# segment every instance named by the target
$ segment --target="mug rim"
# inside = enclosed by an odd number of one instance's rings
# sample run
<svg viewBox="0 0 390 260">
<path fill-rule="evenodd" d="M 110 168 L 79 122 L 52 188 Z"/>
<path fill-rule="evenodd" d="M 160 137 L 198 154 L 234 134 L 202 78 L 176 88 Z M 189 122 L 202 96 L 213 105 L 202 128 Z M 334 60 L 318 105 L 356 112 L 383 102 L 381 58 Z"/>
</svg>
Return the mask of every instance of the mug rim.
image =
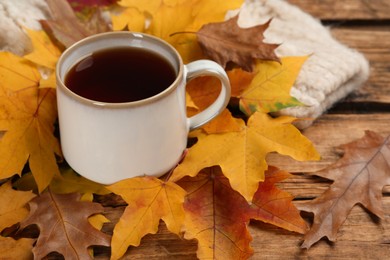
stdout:
<svg viewBox="0 0 390 260">
<path fill-rule="evenodd" d="M 149 104 L 157 101 L 165 97 L 175 90 L 180 85 L 180 81 L 183 77 L 184 64 L 180 55 L 176 49 L 169 43 L 155 36 L 145 33 L 125 31 L 114 31 L 112 32 L 107 32 L 95 34 L 82 39 L 74 43 L 63 52 L 58 60 L 56 67 L 56 74 L 57 88 L 63 91 L 66 95 L 75 100 L 94 107 L 107 108 L 121 108 L 134 107 Z M 172 64 L 179 67 L 178 69 L 175 80 L 165 89 L 157 94 L 144 99 L 134 101 L 122 102 L 107 102 L 90 99 L 75 93 L 66 86 L 64 80 L 66 75 L 73 66 L 79 62 L 72 63 L 68 70 L 67 69 L 62 78 L 60 75 L 60 69 L 63 65 L 63 61 L 69 56 L 72 51 L 80 46 L 87 45 L 97 39 L 109 38 L 114 36 L 119 37 L 124 37 L 131 36 L 132 38 L 147 39 L 167 47 L 171 53 L 173 53 L 179 64 Z M 101 50 L 113 48 L 115 46 L 109 46 L 111 47 L 97 49 Z M 95 51 L 91 51 L 92 54 Z"/>
</svg>

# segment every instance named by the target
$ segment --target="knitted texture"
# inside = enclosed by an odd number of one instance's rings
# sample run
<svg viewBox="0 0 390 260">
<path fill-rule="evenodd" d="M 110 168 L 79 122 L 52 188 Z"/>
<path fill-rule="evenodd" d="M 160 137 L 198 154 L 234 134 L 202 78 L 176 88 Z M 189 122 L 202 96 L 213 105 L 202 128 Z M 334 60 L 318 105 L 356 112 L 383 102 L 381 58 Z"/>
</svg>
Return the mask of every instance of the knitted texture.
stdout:
<svg viewBox="0 0 390 260">
<path fill-rule="evenodd" d="M 328 109 L 335 103 L 357 89 L 367 80 L 369 72 L 369 65 L 363 55 L 343 45 L 334 39 L 329 30 L 316 19 L 294 6 L 283 0 L 247 0 L 240 10 L 239 23 L 240 27 L 248 27 L 264 23 L 272 18 L 271 24 L 265 32 L 266 42 L 282 44 L 276 49 L 277 56 L 296 56 L 309 55 L 290 93 L 306 106 L 285 109 L 278 114 L 289 115 L 308 120 L 298 121 L 297 126 L 301 128 L 309 126 L 314 120 Z M 22 28 L 41 29 L 38 20 L 49 17 L 49 12 L 45 0 L 0 0 L 0 50 L 10 51 L 22 55 L 31 50 L 31 43 Z M 238 12 L 230 12 L 230 18 Z"/>
<path fill-rule="evenodd" d="M 282 0 L 247 0 L 240 10 L 239 26 L 248 27 L 264 23 L 272 18 L 272 22 L 264 34 L 267 42 L 282 44 L 275 50 L 279 57 L 309 55 L 308 59 L 303 66 L 299 75 L 291 91 L 291 94 L 306 106 L 285 109 L 278 113 L 305 119 L 297 122 L 297 127 L 304 128 L 312 124 L 314 120 L 338 101 L 360 87 L 367 80 L 369 73 L 369 64 L 362 54 L 345 46 L 333 38 L 329 30 L 317 20 L 297 7 Z M 231 12 L 230 16 L 235 15 Z"/>
</svg>

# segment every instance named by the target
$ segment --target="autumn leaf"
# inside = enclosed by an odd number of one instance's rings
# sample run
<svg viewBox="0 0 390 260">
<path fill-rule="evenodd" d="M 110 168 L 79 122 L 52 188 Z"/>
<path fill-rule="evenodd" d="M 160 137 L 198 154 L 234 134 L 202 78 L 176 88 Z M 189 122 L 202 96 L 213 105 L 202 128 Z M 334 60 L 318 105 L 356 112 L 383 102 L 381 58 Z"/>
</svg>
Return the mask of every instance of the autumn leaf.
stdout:
<svg viewBox="0 0 390 260">
<path fill-rule="evenodd" d="M 353 206 L 359 203 L 371 212 L 380 218 L 384 217 L 381 200 L 382 196 L 382 190 L 385 185 L 390 185 L 390 136 L 384 137 L 372 131 L 366 131 L 365 136 L 348 144 L 342 146 L 345 153 L 341 159 L 329 167 L 313 174 L 335 181 L 330 188 L 317 198 L 300 206 L 301 210 L 314 213 L 314 222 L 310 231 L 306 233 L 302 248 L 309 248 L 315 243 L 323 237 L 327 237 L 330 241 L 335 241 L 338 230 L 347 217 Z"/>
<path fill-rule="evenodd" d="M 271 167 L 266 173 L 265 181 L 261 183 L 254 197 L 253 203 L 249 204 L 241 194 L 231 188 L 228 180 L 222 173 L 219 167 L 205 168 L 195 178 L 185 177 L 177 183 L 188 192 L 184 205 L 186 214 L 184 228 L 186 239 L 197 239 L 198 243 L 198 248 L 197 255 L 199 259 L 245 259 L 251 256 L 253 253 L 250 243 L 252 239 L 248 229 L 248 225 L 251 218 L 275 225 L 288 230 L 297 232 L 304 233 L 306 229 L 306 223 L 300 216 L 299 212 L 292 203 L 292 196 L 286 192 L 282 191 L 275 187 L 275 183 L 289 177 L 288 173 L 280 170 L 275 167 Z"/>
<path fill-rule="evenodd" d="M 76 193 L 62 195 L 56 194 L 48 190 L 37 197 L 29 203 L 30 209 L 30 216 L 20 224 L 22 228 L 35 224 L 39 227 L 40 233 L 37 242 L 33 250 L 34 258 L 41 259 L 50 253 L 55 251 L 63 255 L 65 259 L 91 259 L 87 248 L 93 245 L 110 246 L 110 237 L 94 228 L 91 225 L 88 221 L 88 217 L 95 214 L 103 212 L 103 208 L 100 204 L 88 202 L 79 201 L 80 194 Z"/>
<path fill-rule="evenodd" d="M 220 0 L 157 0 L 145 1 L 123 0 L 117 3 L 126 9 L 120 14 L 112 13 L 113 26 L 115 30 L 121 30 L 126 26 L 132 31 L 139 31 L 148 33 L 158 37 L 172 44 L 180 53 L 185 63 L 198 59 L 203 57 L 202 53 L 197 41 L 196 35 L 192 33 L 182 34 L 175 34 L 179 32 L 195 32 L 199 30 L 202 25 L 212 22 L 219 22 L 223 21 L 227 11 L 239 8 L 244 0 L 232 0 L 228 1 Z M 150 21 L 147 27 L 144 25 L 146 20 Z"/>
<path fill-rule="evenodd" d="M 274 49 L 279 46 L 275 44 L 268 44 L 263 42 L 264 38 L 263 33 L 268 28 L 269 23 L 248 28 L 240 28 L 237 23 L 238 15 L 224 22 L 205 24 L 197 33 L 197 39 L 204 53 L 225 68 L 227 63 L 231 61 L 238 65 L 247 71 L 253 71 L 255 59 L 279 61 L 279 59 L 274 52 Z"/>
<path fill-rule="evenodd" d="M 265 173 L 265 181 L 260 183 L 258 189 L 255 194 L 251 206 L 251 219 L 259 220 L 266 223 L 269 223 L 287 230 L 303 234 L 306 232 L 307 228 L 306 222 L 302 218 L 299 211 L 292 202 L 293 196 L 286 192 L 279 189 L 275 186 L 276 183 L 288 178 L 292 175 L 285 171 L 283 171 L 270 165 L 268 169 Z"/>
<path fill-rule="evenodd" d="M 184 211 L 183 206 L 185 191 L 173 182 L 165 182 L 153 177 L 137 177 L 124 180 L 109 186 L 107 188 L 116 194 L 121 196 L 128 204 L 123 214 L 114 229 L 112 241 L 111 245 L 112 249 L 111 259 L 118 259 L 124 254 L 129 246 L 138 246 L 142 237 L 149 233 L 154 234 L 157 232 L 160 219 L 164 221 L 170 231 L 176 234 L 180 233 L 184 217 Z"/>
<path fill-rule="evenodd" d="M 266 114 L 257 112 L 250 117 L 246 126 L 242 123 L 243 127 L 241 131 L 237 132 L 229 132 L 221 134 L 200 135 L 196 144 L 190 148 L 188 154 L 183 161 L 174 171 L 170 180 L 176 181 L 186 176 L 194 176 L 204 168 L 219 165 L 222 169 L 224 175 L 228 178 L 233 189 L 239 192 L 244 196 L 246 200 L 251 201 L 259 183 L 264 180 L 264 172 L 268 167 L 265 159 L 267 154 L 273 152 L 277 152 L 284 155 L 288 155 L 297 160 L 315 160 L 319 159 L 319 155 L 310 141 L 305 137 L 291 124 L 295 119 L 291 117 L 282 116 L 277 118 L 272 118 Z"/>
<path fill-rule="evenodd" d="M 247 88 L 242 90 L 237 96 L 240 100 L 240 108 L 245 114 L 250 115 L 256 111 L 262 111 L 266 113 L 279 111 L 284 108 L 302 105 L 303 104 L 289 94 L 291 90 L 304 62 L 308 59 L 305 55 L 301 57 L 286 57 L 282 58 L 280 63 L 269 61 L 258 61 L 255 70 L 256 74 Z"/>
<path fill-rule="evenodd" d="M 24 56 L 25 59 L 32 61 L 32 62 L 50 69 L 54 70 L 58 59 L 60 57 L 61 53 L 60 49 L 53 43 L 47 34 L 43 31 L 37 31 L 26 29 L 28 35 L 32 42 L 33 48 L 32 52 Z"/>
<path fill-rule="evenodd" d="M 4 136 L 0 140 L 0 179 L 8 178 L 16 174 L 20 174 L 27 161 L 37 183 L 40 192 L 48 186 L 54 175 L 59 174 L 56 155 L 61 157 L 61 153 L 58 140 L 53 136 L 54 128 L 54 123 L 57 117 L 55 89 L 51 88 L 39 88 L 40 75 L 36 68 L 29 62 L 22 58 L 17 57 L 9 53 L 0 53 L 0 127 L 0 131 L 5 131 Z"/>
<path fill-rule="evenodd" d="M 26 206 L 31 199 L 35 197 L 34 193 L 27 191 L 17 191 L 13 189 L 10 182 L 8 182 L 0 186 L 0 202 L 1 200 L 0 209 L 0 233 L 4 229 L 13 225 L 21 221 L 26 218 L 29 212 Z"/>
<path fill-rule="evenodd" d="M 252 238 L 247 228 L 249 223 L 248 209 L 248 205 L 245 199 L 237 192 L 231 189 L 228 181 L 222 174 L 218 166 L 201 171 L 195 178 L 186 177 L 177 183 L 188 192 L 184 206 L 186 214 L 184 229 L 186 239 L 197 239 L 198 243 L 197 257 L 200 259 L 248 259 L 253 253 L 253 249 L 249 246 Z"/>
<path fill-rule="evenodd" d="M 32 259 L 33 257 L 31 250 L 32 250 L 34 241 L 33 239 L 22 238 L 18 240 L 8 237 L 4 237 L 0 236 L 0 258 L 3 259 Z"/>
<path fill-rule="evenodd" d="M 47 3 L 51 12 L 52 20 L 42 20 L 41 22 L 46 31 L 50 34 L 54 35 L 55 38 L 66 47 L 68 47 L 74 43 L 88 36 L 99 33 L 104 32 L 110 31 L 110 27 L 108 23 L 104 19 L 102 15 L 99 10 L 87 21 L 83 21 L 79 20 L 69 3 L 65 0 L 47 0 Z"/>
</svg>

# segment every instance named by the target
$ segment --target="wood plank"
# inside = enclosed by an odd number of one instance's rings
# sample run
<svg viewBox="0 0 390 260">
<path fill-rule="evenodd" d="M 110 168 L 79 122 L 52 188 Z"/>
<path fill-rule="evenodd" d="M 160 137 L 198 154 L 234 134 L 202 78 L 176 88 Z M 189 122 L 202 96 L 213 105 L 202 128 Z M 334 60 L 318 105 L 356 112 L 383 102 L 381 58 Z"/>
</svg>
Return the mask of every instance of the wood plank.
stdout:
<svg viewBox="0 0 390 260">
<path fill-rule="evenodd" d="M 385 197 L 382 199 L 386 219 L 380 220 L 359 206 L 355 206 L 339 231 L 336 243 L 330 243 L 324 238 L 307 251 L 300 248 L 303 239 L 302 235 L 291 232 L 257 221 L 252 222 L 249 229 L 253 239 L 251 244 L 255 253 L 252 259 L 302 259 L 322 257 L 341 258 L 350 259 L 355 257 L 359 259 L 388 259 L 390 256 L 390 245 L 389 241 L 390 227 L 390 197 Z M 178 237 L 167 230 L 165 225 L 161 222 L 158 234 L 146 236 L 139 247 L 131 247 L 126 254 L 123 259 L 196 259 L 197 241 L 187 241 Z M 103 227 L 104 231 L 111 234 L 113 226 L 120 217 L 124 209 L 122 206 L 115 208 L 106 208 L 106 216 L 114 222 Z M 95 259 L 109 259 L 109 249 L 105 248 L 98 248 Z M 295 202 L 299 206 L 300 202 Z"/>
<path fill-rule="evenodd" d="M 325 114 L 315 121 L 313 125 L 302 132 L 308 139 L 312 141 L 314 145 L 323 158 L 318 162 L 299 162 L 294 160 L 289 157 L 276 154 L 270 154 L 267 158 L 268 163 L 290 172 L 301 173 L 308 173 L 320 170 L 330 165 L 339 159 L 342 153 L 342 151 L 338 148 L 340 145 L 348 143 L 364 136 L 365 130 L 372 130 L 384 136 L 390 135 L 390 129 L 389 125 L 390 119 L 390 113 L 385 113 L 381 114 Z"/>
<path fill-rule="evenodd" d="M 386 0 L 345 0 L 341 1 L 327 0 L 288 0 L 288 2 L 298 6 L 307 12 L 321 19 L 326 20 L 340 20 L 344 21 L 351 20 L 383 20 L 390 19 L 390 2 Z"/>
</svg>

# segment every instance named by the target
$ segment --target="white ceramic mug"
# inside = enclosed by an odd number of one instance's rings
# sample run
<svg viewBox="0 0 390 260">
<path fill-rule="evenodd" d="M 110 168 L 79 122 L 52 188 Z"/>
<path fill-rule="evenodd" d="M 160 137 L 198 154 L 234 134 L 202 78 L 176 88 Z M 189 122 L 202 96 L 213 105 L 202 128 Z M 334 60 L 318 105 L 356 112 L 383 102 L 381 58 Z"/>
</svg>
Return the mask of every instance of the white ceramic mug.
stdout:
<svg viewBox="0 0 390 260">
<path fill-rule="evenodd" d="M 65 50 L 58 62 L 56 71 L 57 81 L 57 98 L 59 118 L 61 145 L 64 157 L 71 167 L 81 175 L 91 180 L 105 184 L 109 184 L 132 177 L 145 175 L 152 176 L 160 176 L 172 169 L 179 161 L 186 147 L 188 132 L 206 123 L 219 114 L 226 106 L 230 97 L 230 86 L 228 78 L 223 68 L 213 61 L 201 60 L 184 65 L 180 56 L 174 48 L 160 39 L 146 34 L 127 32 L 110 32 L 92 36 L 82 40 Z M 164 57 L 172 64 L 176 71 L 176 79 L 168 88 L 156 95 L 139 101 L 120 103 L 108 103 L 91 100 L 78 95 L 65 86 L 64 81 L 66 75 L 73 65 L 94 52 L 110 48 L 127 46 L 142 48 L 156 52 Z M 190 118 L 186 117 L 185 85 L 191 78 L 207 75 L 216 76 L 222 83 L 221 91 L 217 99 L 205 110 Z"/>
</svg>

